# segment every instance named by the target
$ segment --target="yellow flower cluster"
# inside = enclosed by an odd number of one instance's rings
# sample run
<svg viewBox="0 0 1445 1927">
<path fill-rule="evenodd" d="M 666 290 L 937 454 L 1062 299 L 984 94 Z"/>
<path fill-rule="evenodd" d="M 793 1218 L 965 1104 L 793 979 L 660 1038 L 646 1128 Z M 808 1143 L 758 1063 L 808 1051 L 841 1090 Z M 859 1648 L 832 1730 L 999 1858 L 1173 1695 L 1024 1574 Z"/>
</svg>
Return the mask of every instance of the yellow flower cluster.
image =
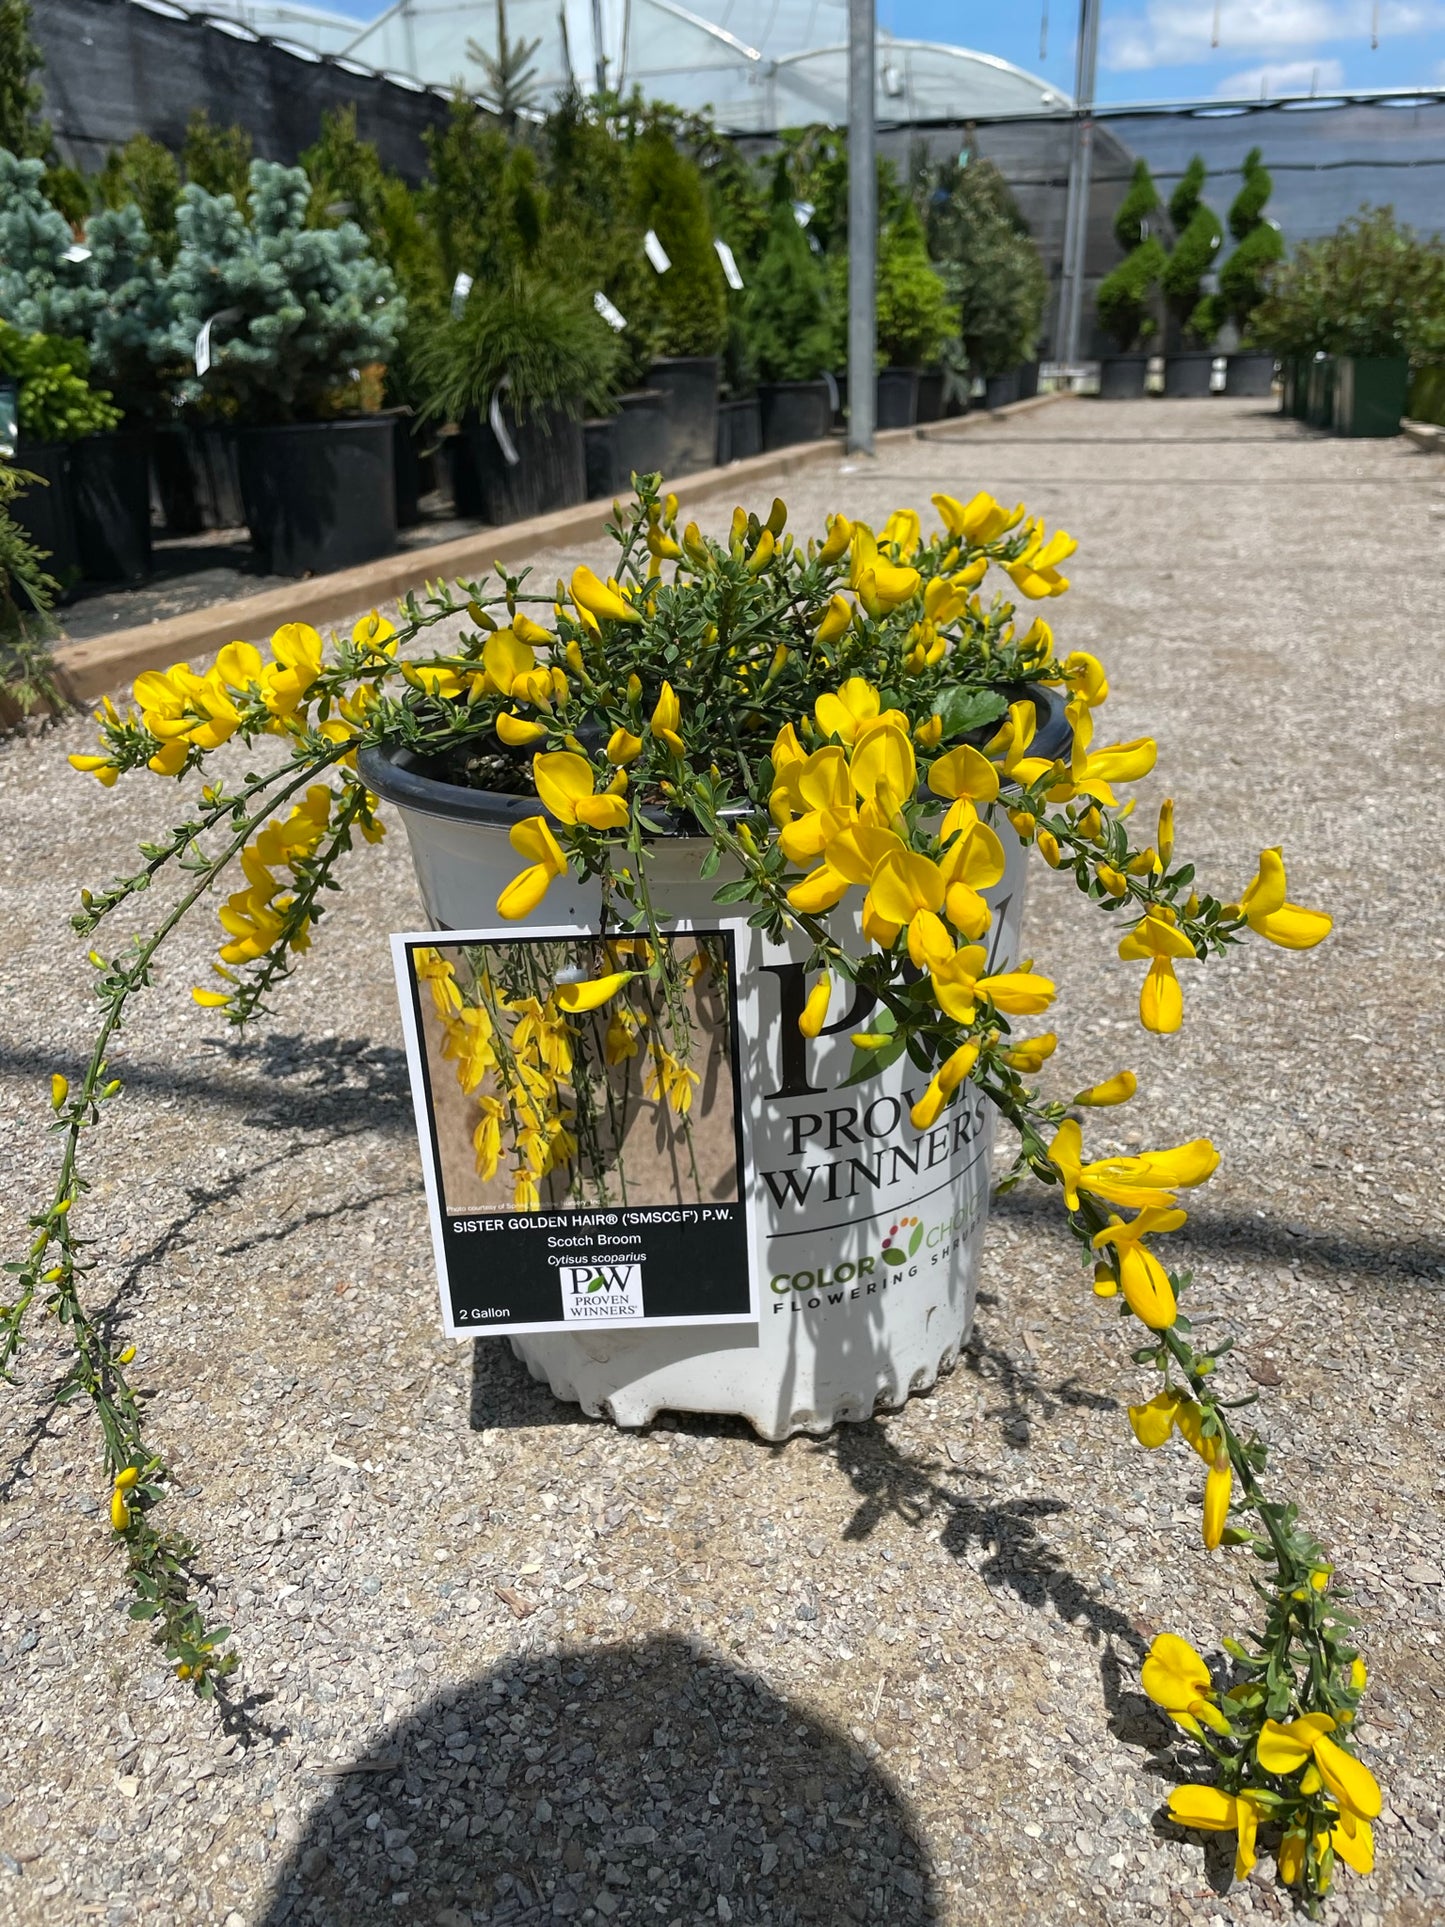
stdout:
<svg viewBox="0 0 1445 1927">
<path fill-rule="evenodd" d="M 1244 1879 L 1256 1864 L 1257 1831 L 1262 1823 L 1275 1822 L 1282 1829 L 1276 1857 L 1280 1877 L 1288 1886 L 1300 1885 L 1313 1855 L 1319 1892 L 1330 1886 L 1330 1857 L 1337 1856 L 1363 1875 L 1374 1870 L 1373 1823 L 1382 1809 L 1381 1789 L 1367 1767 L 1332 1738 L 1340 1723 L 1326 1713 L 1309 1713 L 1285 1722 L 1265 1719 L 1242 1766 L 1252 1779 L 1231 1792 L 1210 1785 L 1190 1784 L 1175 1789 L 1169 1799 L 1170 1819 L 1187 1828 L 1237 1834 L 1235 1877 Z M 1260 1689 L 1249 1683 L 1219 1695 L 1205 1661 L 1187 1641 L 1168 1633 L 1155 1638 L 1140 1673 L 1148 1696 L 1194 1737 L 1203 1739 L 1203 1724 L 1226 1736 L 1233 1736 L 1234 1721 Z M 1366 1684 L 1364 1662 L 1354 1661 L 1353 1685 L 1357 1693 Z"/>
</svg>

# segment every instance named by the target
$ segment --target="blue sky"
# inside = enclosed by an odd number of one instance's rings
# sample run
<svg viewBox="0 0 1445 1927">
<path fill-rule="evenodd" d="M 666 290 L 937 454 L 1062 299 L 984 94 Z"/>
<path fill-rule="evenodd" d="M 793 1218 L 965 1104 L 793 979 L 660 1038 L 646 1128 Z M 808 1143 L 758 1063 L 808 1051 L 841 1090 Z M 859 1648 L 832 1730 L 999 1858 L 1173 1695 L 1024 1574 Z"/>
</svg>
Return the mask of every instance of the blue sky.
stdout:
<svg viewBox="0 0 1445 1927">
<path fill-rule="evenodd" d="M 1296 92 L 1445 85 L 1445 0 L 1341 0 L 1217 0 L 1103 0 L 1097 95 L 1103 102 L 1222 97 L 1255 98 Z M 1048 0 L 1047 54 L 1040 58 L 1040 29 L 1044 0 L 1027 0 L 1003 7 L 964 0 L 878 0 L 879 21 L 899 36 L 955 42 L 1002 56 L 1072 92 L 1078 0 Z M 1379 46 L 1371 49 L 1372 27 L 1377 17 Z"/>
</svg>

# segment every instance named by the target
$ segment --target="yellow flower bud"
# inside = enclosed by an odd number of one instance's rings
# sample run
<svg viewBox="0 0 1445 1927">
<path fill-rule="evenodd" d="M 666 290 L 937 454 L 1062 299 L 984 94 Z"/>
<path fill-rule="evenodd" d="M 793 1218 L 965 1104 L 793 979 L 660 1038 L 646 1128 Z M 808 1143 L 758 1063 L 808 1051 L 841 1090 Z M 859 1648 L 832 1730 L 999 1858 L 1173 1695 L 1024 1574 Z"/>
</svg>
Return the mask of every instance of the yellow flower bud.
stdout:
<svg viewBox="0 0 1445 1927">
<path fill-rule="evenodd" d="M 1055 870 L 1062 868 L 1065 861 L 1060 845 L 1054 835 L 1046 829 L 1040 828 L 1037 832 L 1035 839 L 1037 847 L 1047 864 Z"/>
<path fill-rule="evenodd" d="M 1172 857 L 1174 836 L 1174 804 L 1172 798 L 1165 798 L 1160 807 L 1157 834 L 1157 850 L 1162 863 L 1166 870 Z"/>
<path fill-rule="evenodd" d="M 137 1483 L 139 1476 L 138 1469 L 132 1466 L 124 1468 L 117 1476 L 114 1483 L 117 1491 L 127 1491 Z M 133 1355 L 134 1348 L 132 1346 L 131 1351 Z"/>
<path fill-rule="evenodd" d="M 1030 812 L 1022 810 L 1009 810 L 1007 813 L 1012 826 L 1022 842 L 1027 843 L 1032 839 L 1036 826 L 1036 819 Z"/>
<path fill-rule="evenodd" d="M 117 1356 L 117 1362 L 123 1365 L 130 1363 L 136 1356 L 136 1346 L 132 1344 L 124 1348 Z"/>
<path fill-rule="evenodd" d="M 123 1532 L 130 1526 L 132 1516 L 123 1491 L 118 1487 L 113 1491 L 110 1509 L 110 1516 L 113 1529 L 118 1532 Z"/>
<path fill-rule="evenodd" d="M 69 1091 L 68 1081 L 61 1073 L 54 1073 L 51 1080 L 51 1101 L 53 1110 L 58 1111 L 64 1103 Z"/>
<path fill-rule="evenodd" d="M 1118 1284 L 1112 1268 L 1106 1264 L 1099 1264 L 1094 1267 L 1093 1280 L 1093 1287 L 1095 1294 L 1101 1297 L 1110 1297 L 1118 1294 Z"/>
<path fill-rule="evenodd" d="M 823 971 L 809 994 L 803 1011 L 798 1020 L 799 1031 L 806 1037 L 818 1037 L 827 1018 L 831 994 L 831 976 L 827 971 Z"/>
<path fill-rule="evenodd" d="M 1100 864 L 1097 869 L 1098 880 L 1110 895 L 1116 898 L 1123 898 L 1127 893 L 1128 888 L 1126 879 L 1114 868 L 1106 864 Z"/>
</svg>

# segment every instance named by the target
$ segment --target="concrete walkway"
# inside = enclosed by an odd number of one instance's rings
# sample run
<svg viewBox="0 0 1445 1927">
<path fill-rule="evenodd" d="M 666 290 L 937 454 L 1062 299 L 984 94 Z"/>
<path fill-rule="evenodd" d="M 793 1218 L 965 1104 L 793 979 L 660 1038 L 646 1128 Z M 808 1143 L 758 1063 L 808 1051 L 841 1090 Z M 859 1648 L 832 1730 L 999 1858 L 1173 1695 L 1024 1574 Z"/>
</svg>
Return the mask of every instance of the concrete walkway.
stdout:
<svg viewBox="0 0 1445 1927">
<path fill-rule="evenodd" d="M 224 1923 L 785 1923 L 1239 1922 L 1288 1914 L 1268 1867 L 1232 1889 L 1224 1856 L 1179 1839 L 1158 1817 L 1178 1771 L 1136 1671 L 1152 1633 L 1176 1629 L 1207 1650 L 1251 1621 L 1246 1570 L 1198 1546 L 1198 1482 L 1181 1454 L 1139 1451 L 1122 1412 L 1140 1382 L 1044 1199 L 1015 1192 L 994 1213 L 975 1338 L 958 1372 L 895 1417 L 770 1449 L 731 1424 L 687 1421 L 628 1436 L 556 1404 L 500 1346 L 441 1340 L 386 936 L 419 917 L 403 837 L 365 851 L 271 1025 L 239 1048 L 188 1001 L 212 933 L 196 927 L 116 1053 L 130 1090 L 105 1134 L 77 1230 L 99 1240 L 95 1294 L 138 1348 L 152 1427 L 180 1475 L 167 1515 L 203 1544 L 221 1615 L 239 1631 L 249 1745 L 177 1692 L 135 1623 L 105 1526 L 94 1426 L 79 1404 L 54 1414 L 43 1397 L 64 1352 L 49 1338 L 28 1353 L 23 1392 L 0 1403 L 16 1465 L 0 1478 L 0 1921 Z M 918 444 L 797 478 L 794 526 L 986 486 L 1079 536 L 1073 591 L 1048 609 L 1061 646 L 1096 649 L 1112 675 L 1105 740 L 1155 732 L 1162 754 L 1139 808 L 1177 798 L 1180 845 L 1227 897 L 1281 841 L 1295 898 L 1335 914 L 1333 940 L 1308 956 L 1254 948 L 1188 978 L 1184 1033 L 1151 1040 L 1136 1025 L 1137 967 L 1117 965 L 1104 921 L 1052 876 L 1035 889 L 1024 947 L 1064 983 L 1055 1089 L 1072 1091 L 1129 1064 L 1142 1094 L 1090 1133 L 1091 1147 L 1212 1135 L 1224 1162 L 1190 1218 L 1188 1261 L 1241 1332 L 1238 1389 L 1258 1388 L 1282 1483 L 1299 1497 L 1359 1601 L 1372 1679 L 1360 1747 L 1388 1791 L 1375 1877 L 1345 1881 L 1330 1921 L 1420 1927 L 1445 1915 L 1442 1359 L 1445 896 L 1437 819 L 1445 769 L 1445 477 L 1409 444 L 1337 442 L 1225 399 L 1205 403 L 1061 404 L 946 446 Z M 78 887 L 117 873 L 170 796 L 136 781 L 106 795 L 63 763 L 90 735 L 80 722 L 0 749 L 0 1196 L 7 1249 L 49 1164 L 44 1087 L 86 1044 L 88 967 L 66 924 Z M 578 555 L 537 557 L 544 585 Z"/>
</svg>

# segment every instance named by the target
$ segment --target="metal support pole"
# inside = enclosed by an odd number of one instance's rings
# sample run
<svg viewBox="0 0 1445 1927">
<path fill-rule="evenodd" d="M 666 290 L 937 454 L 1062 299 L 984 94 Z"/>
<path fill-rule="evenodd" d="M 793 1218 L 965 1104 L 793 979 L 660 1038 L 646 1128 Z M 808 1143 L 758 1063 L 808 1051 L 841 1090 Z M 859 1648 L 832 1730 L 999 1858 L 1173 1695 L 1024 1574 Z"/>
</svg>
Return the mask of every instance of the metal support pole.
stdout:
<svg viewBox="0 0 1445 1927">
<path fill-rule="evenodd" d="M 591 11 L 594 60 L 594 75 L 596 92 L 600 95 L 606 91 L 606 59 L 602 0 L 592 0 Z"/>
<path fill-rule="evenodd" d="M 875 108 L 875 0 L 849 0 L 848 135 L 849 189 L 848 226 L 849 260 L 848 287 L 848 452 L 872 455 L 876 420 L 876 323 L 877 189 Z"/>
<path fill-rule="evenodd" d="M 1092 120 L 1100 13 L 1099 0 L 1081 0 L 1079 32 L 1076 54 L 1075 112 L 1065 227 L 1063 272 L 1056 343 L 1059 358 L 1069 365 L 1077 362 L 1080 348 L 1083 292 L 1086 268 L 1094 124 Z"/>
</svg>

